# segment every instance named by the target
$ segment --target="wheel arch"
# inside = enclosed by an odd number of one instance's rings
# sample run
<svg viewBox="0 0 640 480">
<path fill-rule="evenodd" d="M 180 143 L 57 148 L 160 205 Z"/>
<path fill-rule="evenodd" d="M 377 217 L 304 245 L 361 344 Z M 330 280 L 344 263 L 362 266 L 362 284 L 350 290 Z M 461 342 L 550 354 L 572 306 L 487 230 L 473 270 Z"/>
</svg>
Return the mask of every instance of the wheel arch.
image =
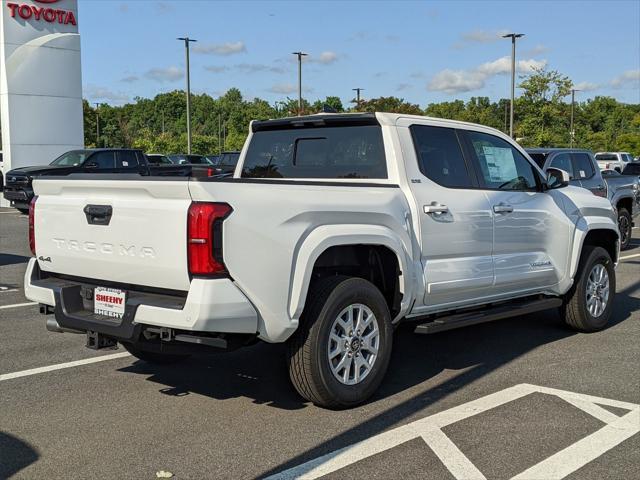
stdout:
<svg viewBox="0 0 640 480">
<path fill-rule="evenodd" d="M 571 278 L 574 279 L 577 272 L 581 256 L 585 246 L 590 245 L 600 246 L 606 249 L 616 265 L 619 259 L 620 241 L 617 225 L 612 222 L 597 222 L 589 223 L 585 222 L 579 222 L 574 241 L 574 245 L 580 248 L 574 248 L 572 255 L 570 270 Z"/>
<path fill-rule="evenodd" d="M 414 297 L 413 282 L 406 280 L 409 273 L 409 256 L 402 240 L 397 234 L 387 227 L 375 225 L 326 225 L 318 227 L 309 233 L 302 241 L 294 254 L 294 258 L 288 308 L 291 319 L 299 319 L 305 305 L 315 267 L 323 255 L 332 255 L 339 249 L 365 248 L 384 249 L 391 253 L 397 263 L 397 288 L 402 296 L 397 311 L 392 313 L 394 321 L 404 316 L 409 309 L 411 301 Z"/>
</svg>

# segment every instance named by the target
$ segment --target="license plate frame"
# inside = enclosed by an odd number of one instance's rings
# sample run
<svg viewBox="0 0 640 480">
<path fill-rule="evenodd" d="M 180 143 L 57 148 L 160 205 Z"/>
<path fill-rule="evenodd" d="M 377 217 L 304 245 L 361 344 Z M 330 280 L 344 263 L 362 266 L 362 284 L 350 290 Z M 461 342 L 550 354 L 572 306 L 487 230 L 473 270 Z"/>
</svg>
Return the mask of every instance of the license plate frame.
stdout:
<svg viewBox="0 0 640 480">
<path fill-rule="evenodd" d="M 122 319 L 124 315 L 125 311 L 127 292 L 123 290 L 107 287 L 95 287 L 93 292 L 94 308 L 94 314 L 106 316 L 117 319 Z"/>
</svg>

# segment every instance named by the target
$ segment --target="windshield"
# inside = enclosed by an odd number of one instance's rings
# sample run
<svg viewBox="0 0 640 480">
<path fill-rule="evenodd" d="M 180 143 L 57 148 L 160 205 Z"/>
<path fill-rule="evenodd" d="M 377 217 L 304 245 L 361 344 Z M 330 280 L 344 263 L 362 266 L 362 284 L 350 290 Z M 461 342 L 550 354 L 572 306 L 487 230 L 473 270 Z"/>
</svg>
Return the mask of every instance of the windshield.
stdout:
<svg viewBox="0 0 640 480">
<path fill-rule="evenodd" d="M 603 161 L 616 161 L 618 160 L 616 155 L 614 154 L 596 154 L 595 156 L 596 160 Z"/>
<path fill-rule="evenodd" d="M 64 154 L 53 161 L 50 165 L 61 166 L 76 166 L 82 164 L 91 152 L 87 151 L 71 151 Z"/>
<path fill-rule="evenodd" d="M 220 158 L 218 165 L 223 166 L 236 166 L 239 159 L 240 154 L 238 153 L 223 153 Z"/>
</svg>

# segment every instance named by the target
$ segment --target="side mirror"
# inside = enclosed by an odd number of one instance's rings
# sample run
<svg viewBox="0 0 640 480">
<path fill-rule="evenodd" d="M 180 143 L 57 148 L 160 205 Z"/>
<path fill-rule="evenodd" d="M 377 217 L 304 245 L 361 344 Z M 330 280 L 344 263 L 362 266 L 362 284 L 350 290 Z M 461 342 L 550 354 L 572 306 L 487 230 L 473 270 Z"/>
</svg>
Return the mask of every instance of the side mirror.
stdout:
<svg viewBox="0 0 640 480">
<path fill-rule="evenodd" d="M 568 186 L 570 181 L 570 177 L 569 173 L 563 170 L 551 167 L 546 170 L 547 176 L 547 189 L 553 189 L 562 188 Z"/>
</svg>

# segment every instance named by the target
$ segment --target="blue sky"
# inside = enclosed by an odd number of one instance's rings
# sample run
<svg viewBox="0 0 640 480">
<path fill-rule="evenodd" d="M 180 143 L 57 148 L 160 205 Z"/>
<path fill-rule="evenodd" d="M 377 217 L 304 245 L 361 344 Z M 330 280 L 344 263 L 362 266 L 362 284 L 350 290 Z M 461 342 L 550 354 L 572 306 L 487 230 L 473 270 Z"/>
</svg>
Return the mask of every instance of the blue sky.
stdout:
<svg viewBox="0 0 640 480">
<path fill-rule="evenodd" d="M 568 75 L 582 92 L 577 95 L 580 100 L 598 95 L 609 95 L 628 103 L 640 103 L 640 1 L 447 1 L 258 1 L 153 1 L 79 0 L 79 25 L 82 38 L 82 62 L 84 94 L 89 100 L 121 104 L 137 96 L 152 97 L 158 93 L 184 87 L 184 47 L 175 37 L 189 36 L 199 41 L 192 46 L 191 65 L 192 91 L 217 96 L 231 87 L 238 87 L 246 98 L 260 97 L 273 102 L 297 95 L 297 69 L 292 51 L 302 50 L 310 54 L 303 67 L 304 96 L 311 100 L 337 94 L 345 103 L 353 98 L 352 87 L 364 87 L 363 98 L 394 95 L 424 106 L 431 102 L 486 96 L 496 99 L 508 96 L 510 43 L 499 35 L 510 30 L 527 34 L 518 43 L 518 67 L 522 74 L 534 66 L 546 66 Z"/>
</svg>

